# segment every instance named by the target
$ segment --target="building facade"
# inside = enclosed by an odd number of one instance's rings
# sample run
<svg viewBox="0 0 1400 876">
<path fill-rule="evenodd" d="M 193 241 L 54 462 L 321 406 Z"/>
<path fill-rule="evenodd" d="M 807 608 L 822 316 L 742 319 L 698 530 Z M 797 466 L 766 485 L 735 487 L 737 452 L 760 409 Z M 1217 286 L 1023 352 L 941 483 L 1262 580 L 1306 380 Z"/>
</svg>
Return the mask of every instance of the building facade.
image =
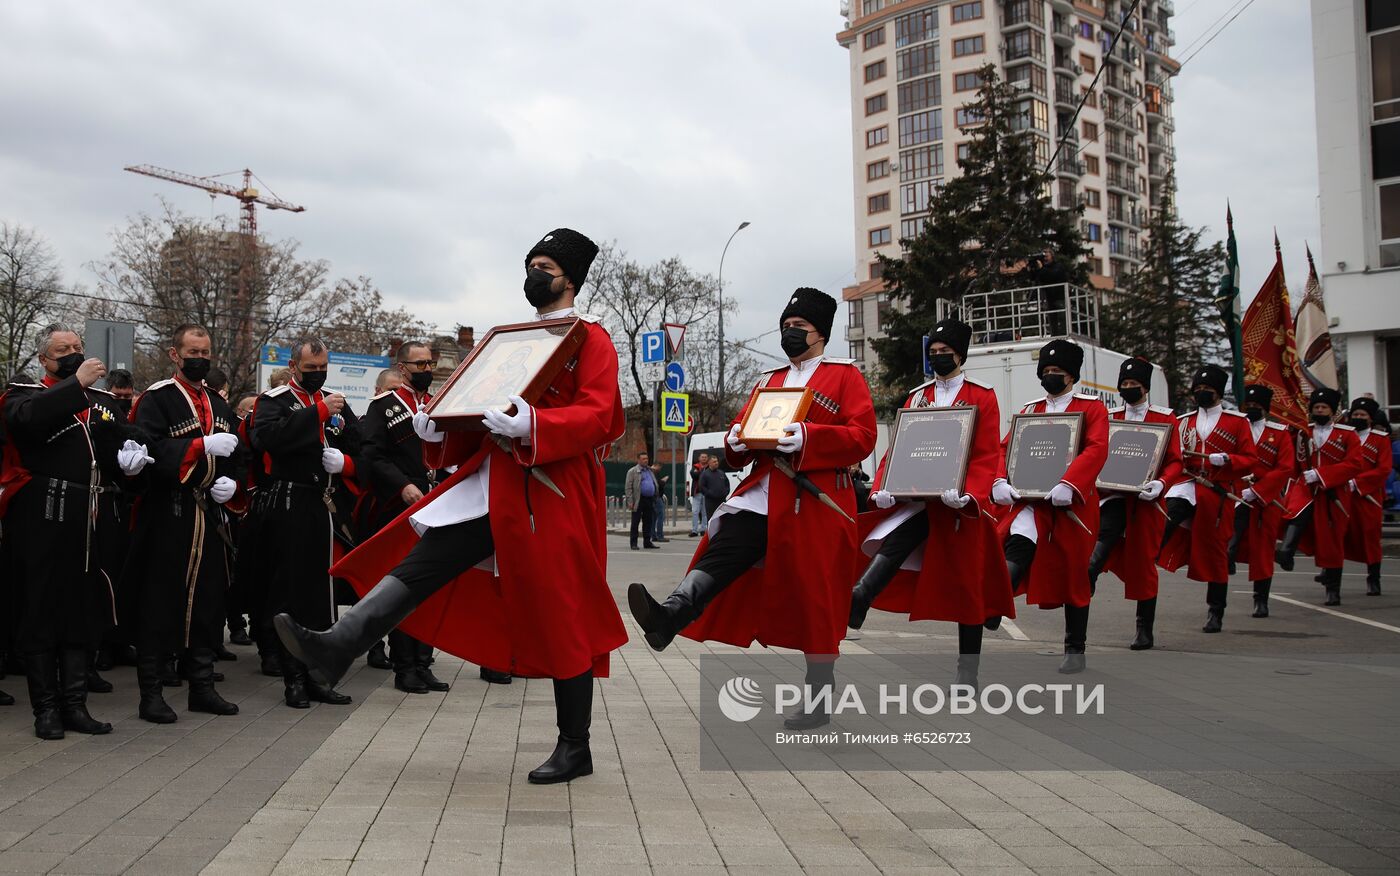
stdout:
<svg viewBox="0 0 1400 876">
<path fill-rule="evenodd" d="M 889 308 L 876 254 L 898 257 L 901 239 L 916 236 L 928 214 L 928 198 L 959 171 L 958 159 L 972 133 L 964 108 L 981 85 L 979 69 L 989 62 L 1024 95 L 1022 122 L 1036 138 L 1040 161 L 1048 163 L 1061 137 L 1065 140 L 1053 169 L 1055 202 L 1061 207 L 1085 206 L 1082 226 L 1096 288 L 1107 288 L 1139 264 L 1149 209 L 1160 203 L 1174 162 L 1171 79 L 1180 67 L 1167 54 L 1175 38 L 1169 24 L 1174 11 L 1171 0 L 1144 0 L 1130 17 L 1131 3 L 1120 0 L 848 0 L 846 27 L 836 37 L 850 61 L 856 282 L 842 290 L 848 309 L 847 339 L 851 356 L 869 373 L 879 362 L 870 341 L 883 336 L 882 322 Z M 1108 49 L 1118 31 L 1126 31 L 1111 54 Z M 1089 85 L 1104 67 L 1096 88 Z"/>
<path fill-rule="evenodd" d="M 1400 4 L 1392 0 L 1314 0 L 1311 4 L 1317 125 L 1321 251 L 1317 262 L 1334 343 L 1345 356 L 1348 392 L 1352 397 L 1371 392 L 1386 408 L 1393 423 L 1400 415 Z"/>
</svg>

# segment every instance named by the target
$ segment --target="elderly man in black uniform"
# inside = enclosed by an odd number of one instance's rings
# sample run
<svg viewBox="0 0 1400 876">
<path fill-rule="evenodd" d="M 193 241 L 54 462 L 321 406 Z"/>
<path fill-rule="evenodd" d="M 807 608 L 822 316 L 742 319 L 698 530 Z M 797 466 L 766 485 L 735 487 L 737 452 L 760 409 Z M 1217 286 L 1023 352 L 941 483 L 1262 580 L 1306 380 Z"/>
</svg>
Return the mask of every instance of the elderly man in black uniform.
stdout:
<svg viewBox="0 0 1400 876">
<path fill-rule="evenodd" d="M 334 620 L 335 587 L 327 571 L 334 559 L 334 538 L 348 539 L 350 522 L 337 503 L 336 492 L 345 493 L 358 468 L 361 438 L 358 420 L 342 394 L 322 391 L 329 368 L 329 351 L 322 340 L 306 336 L 293 345 L 290 383 L 262 393 L 252 413 L 251 443 L 254 451 L 261 455 L 267 477 L 258 490 L 259 546 L 268 616 L 284 612 L 311 629 L 328 628 Z M 307 677 L 306 665 L 281 651 L 286 704 L 294 708 L 308 708 L 311 700 L 332 704 L 348 704 L 351 698 Z"/>
<path fill-rule="evenodd" d="M 100 359 L 84 357 L 82 338 L 68 326 L 53 323 L 40 331 L 36 355 L 45 372 L 39 384 L 11 383 L 0 404 L 7 449 L 5 488 L 0 496 L 17 605 L 15 645 L 24 658 L 36 734 L 41 739 L 62 739 L 66 730 L 90 734 L 110 733 L 111 724 L 93 719 L 86 706 L 89 662 L 104 632 L 114 623 L 113 578 L 118 570 L 103 568 L 98 525 L 109 514 L 114 480 L 139 473 L 151 459 L 110 394 L 92 387 L 106 372 Z"/>
<path fill-rule="evenodd" d="M 211 360 L 211 338 L 206 328 L 184 324 L 174 331 L 168 355 L 176 369 L 173 378 L 155 383 L 140 396 L 133 410 L 133 421 L 147 439 L 156 462 L 146 471 L 135 527 L 134 546 L 124 574 L 123 589 L 135 598 L 134 622 L 138 655 L 139 717 L 154 723 L 172 723 L 178 718 L 162 697 L 160 662 L 164 653 L 182 650 L 189 679 L 188 710 L 224 716 L 238 713 L 237 706 L 224 700 L 213 686 L 215 651 L 222 643 L 231 541 L 227 505 L 238 493 L 237 476 L 243 464 L 234 413 L 222 396 L 203 385 Z"/>
</svg>

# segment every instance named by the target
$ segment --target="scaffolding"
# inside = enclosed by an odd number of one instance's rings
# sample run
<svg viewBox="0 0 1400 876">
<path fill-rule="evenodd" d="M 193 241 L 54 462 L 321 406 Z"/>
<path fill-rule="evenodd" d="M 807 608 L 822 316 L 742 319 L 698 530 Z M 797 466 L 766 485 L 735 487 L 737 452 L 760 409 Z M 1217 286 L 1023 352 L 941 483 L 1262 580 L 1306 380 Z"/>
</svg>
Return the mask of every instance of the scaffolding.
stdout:
<svg viewBox="0 0 1400 876">
<path fill-rule="evenodd" d="M 1008 343 L 1068 336 L 1096 344 L 1099 337 L 1099 295 L 1096 289 L 1061 283 L 988 292 L 967 294 L 959 301 L 939 300 L 939 318 L 955 317 L 969 324 L 973 331 L 972 344 Z"/>
</svg>

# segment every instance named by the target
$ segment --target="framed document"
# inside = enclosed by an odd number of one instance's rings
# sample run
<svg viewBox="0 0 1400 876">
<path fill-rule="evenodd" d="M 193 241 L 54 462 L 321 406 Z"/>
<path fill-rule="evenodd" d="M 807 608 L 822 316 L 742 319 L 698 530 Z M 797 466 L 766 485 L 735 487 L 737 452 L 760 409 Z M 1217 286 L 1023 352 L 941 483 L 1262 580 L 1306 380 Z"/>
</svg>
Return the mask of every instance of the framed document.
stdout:
<svg viewBox="0 0 1400 876">
<path fill-rule="evenodd" d="M 1007 454 L 1007 479 L 1011 486 L 1025 498 L 1037 499 L 1046 498 L 1053 487 L 1060 482 L 1079 450 L 1083 413 L 1075 412 L 1052 414 L 1015 414 L 1012 419 Z"/>
<path fill-rule="evenodd" d="M 778 441 L 785 436 L 784 426 L 805 420 L 814 392 L 806 387 L 758 387 L 753 390 L 740 421 L 739 440 L 751 449 L 766 450 L 776 449 Z"/>
<path fill-rule="evenodd" d="M 1174 429 L 1171 424 L 1130 421 L 1110 419 L 1108 426 L 1108 456 L 1096 483 L 1098 490 L 1139 492 L 1157 475 L 1166 452 L 1168 442 L 1173 436 Z"/>
<path fill-rule="evenodd" d="M 443 386 L 426 411 L 438 428 L 447 431 L 483 429 L 482 417 L 489 409 L 508 413 L 514 409 L 508 397 L 516 394 L 532 405 L 540 398 L 549 384 L 575 355 L 583 343 L 587 330 L 585 324 L 574 316 L 561 319 L 498 326 L 490 330 Z"/>
<path fill-rule="evenodd" d="M 902 499 L 921 499 L 935 497 L 951 487 L 962 493 L 977 413 L 977 407 L 964 406 L 905 408 L 897 411 L 883 481 L 879 487 Z"/>
</svg>

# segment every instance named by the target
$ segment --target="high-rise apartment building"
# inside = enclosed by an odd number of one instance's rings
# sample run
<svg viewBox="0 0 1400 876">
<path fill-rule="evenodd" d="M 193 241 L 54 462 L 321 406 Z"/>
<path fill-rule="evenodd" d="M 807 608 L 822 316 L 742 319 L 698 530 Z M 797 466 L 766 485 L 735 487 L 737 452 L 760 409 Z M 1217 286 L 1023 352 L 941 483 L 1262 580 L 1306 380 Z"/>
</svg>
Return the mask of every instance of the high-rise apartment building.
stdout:
<svg viewBox="0 0 1400 876">
<path fill-rule="evenodd" d="M 1400 3 L 1395 0 L 1312 0 L 1312 12 L 1321 245 L 1316 259 L 1334 342 L 1345 354 L 1348 390 L 1352 397 L 1372 392 L 1394 423 L 1400 418 Z"/>
<path fill-rule="evenodd" d="M 1105 289 L 1139 264 L 1150 209 L 1160 203 L 1174 159 L 1171 79 L 1180 67 L 1170 56 L 1172 0 L 1142 0 L 1134 11 L 1128 0 L 848 0 L 846 26 L 836 39 L 850 53 L 856 282 L 842 291 L 849 308 L 847 333 L 850 355 L 868 371 L 879 361 L 869 341 L 883 336 L 882 321 L 889 309 L 876 255 L 898 256 L 901 239 L 915 236 L 926 218 L 929 196 L 956 174 L 974 123 L 963 110 L 981 84 L 978 70 L 988 63 L 1024 94 L 1022 124 L 1035 135 L 1041 163 L 1048 162 L 1061 136 L 1068 134 L 1053 168 L 1056 205 L 1084 204 L 1083 229 L 1095 286 Z M 1112 54 L 1108 49 L 1119 31 L 1123 34 Z M 1104 67 L 1096 88 L 1089 85 Z"/>
</svg>

